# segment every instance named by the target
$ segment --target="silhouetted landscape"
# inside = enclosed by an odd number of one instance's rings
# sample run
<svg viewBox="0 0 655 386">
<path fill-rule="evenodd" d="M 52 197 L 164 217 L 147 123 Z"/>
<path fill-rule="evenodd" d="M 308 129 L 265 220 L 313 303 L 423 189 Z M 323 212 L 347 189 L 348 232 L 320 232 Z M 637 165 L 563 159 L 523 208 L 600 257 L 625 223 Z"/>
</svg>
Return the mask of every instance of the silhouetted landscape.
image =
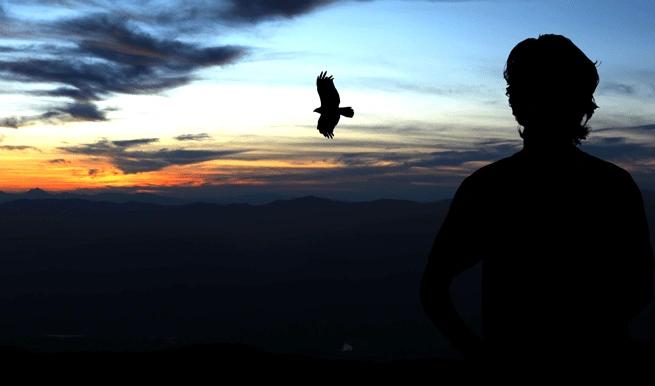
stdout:
<svg viewBox="0 0 655 386">
<path fill-rule="evenodd" d="M 428 203 L 394 200 L 362 202 L 340 202 L 310 196 L 260 205 L 199 203 L 172 205 L 128 201 L 123 195 L 116 202 L 71 198 L 52 198 L 49 193 L 37 190 L 21 195 L 4 195 L 0 208 L 0 236 L 2 243 L 0 274 L 0 339 L 3 346 L 38 352 L 85 351 L 144 351 L 175 350 L 199 344 L 242 344 L 268 352 L 338 359 L 393 360 L 458 357 L 424 315 L 418 296 L 419 279 L 434 236 L 449 205 L 449 200 Z M 479 328 L 479 273 L 474 269 L 456 282 L 454 294 L 468 322 Z M 654 334 L 651 327 L 655 312 L 652 306 L 634 323 L 633 334 L 646 343 Z M 655 193 L 643 193 L 651 225 L 655 219 Z M 165 202 L 165 197 L 150 196 L 151 202 Z"/>
<path fill-rule="evenodd" d="M 0 354 L 10 381 L 41 377 L 52 383 L 81 376 L 93 384 L 113 378 L 122 384 L 186 384 L 272 379 L 375 384 L 417 380 L 446 384 L 450 376 L 462 383 L 471 378 L 530 381 L 551 378 L 588 383 L 618 369 L 622 386 L 629 375 L 652 378 L 655 361 L 655 114 L 655 46 L 654 1 L 494 1 L 270 0 L 54 1 L 0 1 Z"/>
</svg>

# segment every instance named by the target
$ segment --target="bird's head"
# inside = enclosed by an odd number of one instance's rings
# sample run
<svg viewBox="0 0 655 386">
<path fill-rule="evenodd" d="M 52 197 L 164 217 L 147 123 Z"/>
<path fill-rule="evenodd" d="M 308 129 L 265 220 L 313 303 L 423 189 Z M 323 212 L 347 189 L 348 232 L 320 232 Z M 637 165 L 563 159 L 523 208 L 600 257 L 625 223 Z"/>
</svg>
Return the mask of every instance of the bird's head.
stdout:
<svg viewBox="0 0 655 386">
<path fill-rule="evenodd" d="M 315 109 L 312 111 L 320 114 L 322 114 L 322 107 L 320 107 Z"/>
</svg>

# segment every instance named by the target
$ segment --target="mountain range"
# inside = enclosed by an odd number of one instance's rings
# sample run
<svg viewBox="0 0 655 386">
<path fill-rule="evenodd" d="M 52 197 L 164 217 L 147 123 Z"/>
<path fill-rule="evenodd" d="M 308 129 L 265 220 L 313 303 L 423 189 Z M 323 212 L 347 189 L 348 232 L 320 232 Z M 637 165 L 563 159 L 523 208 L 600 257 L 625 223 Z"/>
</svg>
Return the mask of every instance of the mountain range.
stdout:
<svg viewBox="0 0 655 386">
<path fill-rule="evenodd" d="M 246 344 L 274 352 L 299 353 L 332 358 L 386 359 L 457 357 L 425 316 L 417 298 L 419 280 L 434 237 L 449 206 L 449 200 L 426 203 L 384 199 L 366 202 L 341 202 L 310 196 L 258 205 L 171 202 L 154 195 L 95 196 L 93 200 L 57 195 L 35 189 L 19 196 L 3 194 L 0 204 L 0 344 L 39 351 L 114 350 L 149 350 L 219 342 Z M 479 271 L 477 267 L 458 278 L 452 291 L 461 313 L 474 328 L 479 329 Z M 647 340 L 654 334 L 655 307 L 650 307 L 635 324 L 635 334 Z M 644 198 L 650 223 L 655 225 L 655 194 L 646 191 Z"/>
</svg>

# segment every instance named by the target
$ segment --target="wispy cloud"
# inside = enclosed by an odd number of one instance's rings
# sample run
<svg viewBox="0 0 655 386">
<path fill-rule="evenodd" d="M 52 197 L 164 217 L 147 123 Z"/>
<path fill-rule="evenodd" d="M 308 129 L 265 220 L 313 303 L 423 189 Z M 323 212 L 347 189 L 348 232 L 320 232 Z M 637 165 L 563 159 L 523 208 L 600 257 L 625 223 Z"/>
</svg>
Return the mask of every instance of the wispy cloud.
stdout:
<svg viewBox="0 0 655 386">
<path fill-rule="evenodd" d="M 177 1 L 169 2 L 157 12 L 154 12 L 151 16 L 154 21 L 168 25 L 173 24 L 186 29 L 219 23 L 225 25 L 235 27 L 250 25 L 267 21 L 289 19 L 306 14 L 324 6 L 347 1 L 341 0 L 285 0 L 281 1 L 261 0 L 222 0 L 207 2 L 193 2 Z"/>
<path fill-rule="evenodd" d="M 29 125 L 33 123 L 43 122 L 56 124 L 61 122 L 84 121 L 101 121 L 106 120 L 105 112 L 98 109 L 96 105 L 86 102 L 75 102 L 61 105 L 41 114 L 32 116 L 8 117 L 0 119 L 0 127 L 18 128 Z"/>
<path fill-rule="evenodd" d="M 601 94 L 610 94 L 627 97 L 651 98 L 655 98 L 655 73 L 649 72 L 643 72 L 635 71 L 636 75 L 631 73 L 632 77 L 625 80 L 615 81 L 606 81 L 601 83 L 598 92 Z"/>
<path fill-rule="evenodd" d="M 209 134 L 205 133 L 200 133 L 198 134 L 185 134 L 174 137 L 174 139 L 178 140 L 179 141 L 207 141 L 212 139 L 212 138 Z"/>
<path fill-rule="evenodd" d="M 142 139 L 120 140 L 111 141 L 111 143 L 115 146 L 123 148 L 133 147 L 138 146 L 145 145 L 157 142 L 160 140 L 157 138 L 142 138 Z"/>
<path fill-rule="evenodd" d="M 242 149 L 209 150 L 193 149 L 169 149 L 165 148 L 150 151 L 142 150 L 132 150 L 131 148 L 156 142 L 156 139 L 150 139 L 111 141 L 103 139 L 94 143 L 59 147 L 59 150 L 65 153 L 105 158 L 118 169 L 124 173 L 129 174 L 159 170 L 171 165 L 185 165 L 203 162 L 241 153 L 248 150 Z"/>
<path fill-rule="evenodd" d="M 605 159 L 618 162 L 636 162 L 646 160 L 655 160 L 655 142 L 648 143 L 630 140 L 624 137 L 614 136 L 595 137 L 592 141 L 583 143 L 582 149 L 599 157 Z M 655 138 L 655 129 L 653 135 Z"/>
<path fill-rule="evenodd" d="M 32 116 L 8 117 L 0 120 L 0 125 L 15 128 L 43 121 L 52 123 L 74 121 L 101 121 L 107 119 L 107 110 L 100 109 L 96 103 L 114 94 L 152 94 L 187 84 L 194 80 L 194 71 L 205 67 L 218 66 L 234 63 L 246 54 L 247 48 L 232 45 L 206 46 L 154 35 L 114 14 L 103 13 L 44 23 L 40 28 L 49 33 L 48 39 L 59 39 L 59 44 L 52 45 L 43 52 L 29 51 L 4 56 L 0 61 L 0 72 L 4 79 L 21 83 L 48 84 L 55 86 L 49 90 L 36 90 L 32 92 L 35 96 L 59 97 L 73 100 L 54 107 L 49 107 L 42 113 Z M 26 37 L 34 40 L 34 35 Z"/>
<path fill-rule="evenodd" d="M 33 146 L 19 145 L 0 145 L 0 150 L 17 151 L 23 151 L 28 150 L 40 152 L 41 150 Z"/>
<path fill-rule="evenodd" d="M 599 90 L 600 92 L 621 94 L 624 95 L 634 95 L 636 92 L 636 88 L 634 85 L 625 83 L 617 82 L 606 82 L 601 86 Z"/>
<path fill-rule="evenodd" d="M 53 164 L 68 164 L 71 162 L 67 160 L 62 158 L 58 158 L 56 159 L 51 159 L 47 161 L 48 163 Z"/>
</svg>

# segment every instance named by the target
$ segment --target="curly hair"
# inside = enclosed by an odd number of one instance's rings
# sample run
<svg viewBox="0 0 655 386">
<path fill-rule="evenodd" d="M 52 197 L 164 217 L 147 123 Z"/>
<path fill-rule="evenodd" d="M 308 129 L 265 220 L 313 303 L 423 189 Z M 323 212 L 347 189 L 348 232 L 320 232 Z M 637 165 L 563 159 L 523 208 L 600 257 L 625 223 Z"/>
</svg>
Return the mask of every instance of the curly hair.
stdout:
<svg viewBox="0 0 655 386">
<path fill-rule="evenodd" d="M 569 39 L 561 35 L 543 34 L 536 38 L 528 38 L 516 45 L 509 54 L 503 74 L 507 84 L 506 92 L 513 113 L 519 125 L 523 126 L 523 131 L 519 130 L 520 137 L 569 137 L 577 145 L 588 136 L 589 130 L 587 123 L 597 108 L 593 94 L 599 82 L 599 76 L 596 68 L 597 62 L 592 61 Z"/>
</svg>

